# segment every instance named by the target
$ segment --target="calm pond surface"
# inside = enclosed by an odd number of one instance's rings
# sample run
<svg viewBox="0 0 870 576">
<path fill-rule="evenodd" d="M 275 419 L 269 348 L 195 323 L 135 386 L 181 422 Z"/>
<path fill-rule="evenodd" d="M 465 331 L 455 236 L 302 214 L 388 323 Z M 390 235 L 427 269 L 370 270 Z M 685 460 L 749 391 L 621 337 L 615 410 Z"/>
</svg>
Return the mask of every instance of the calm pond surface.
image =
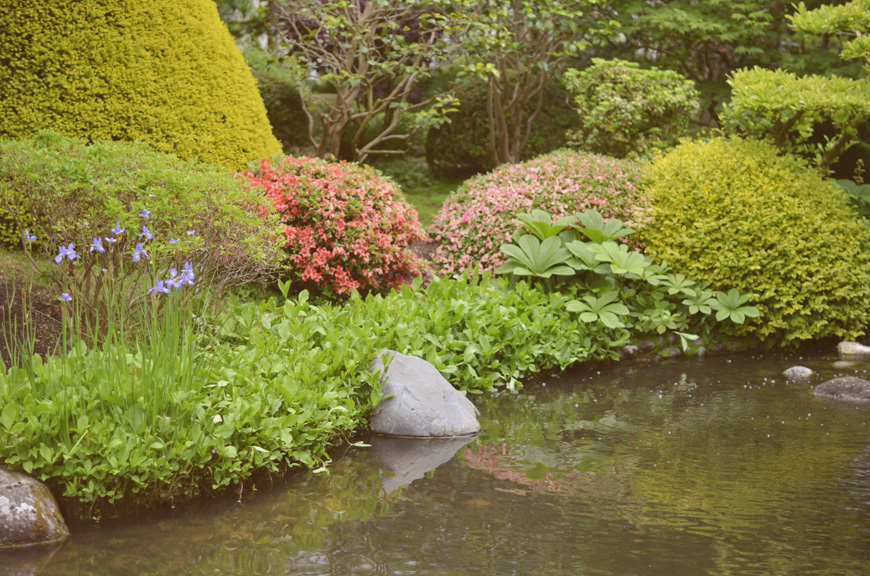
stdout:
<svg viewBox="0 0 870 576">
<path fill-rule="evenodd" d="M 369 438 L 370 447 L 351 447 L 338 454 L 329 476 L 297 476 L 242 498 L 213 502 L 204 509 L 188 509 L 81 529 L 37 572 L 42 575 L 327 575 L 870 575 L 870 409 L 826 403 L 813 397 L 812 386 L 837 375 L 870 374 L 870 360 L 845 365 L 833 357 L 735 356 L 687 359 L 589 368 L 527 385 L 521 393 L 473 398 L 481 411 L 482 434 L 466 444 Z M 820 373 L 804 383 L 787 382 L 780 372 L 795 363 L 808 366 Z"/>
</svg>

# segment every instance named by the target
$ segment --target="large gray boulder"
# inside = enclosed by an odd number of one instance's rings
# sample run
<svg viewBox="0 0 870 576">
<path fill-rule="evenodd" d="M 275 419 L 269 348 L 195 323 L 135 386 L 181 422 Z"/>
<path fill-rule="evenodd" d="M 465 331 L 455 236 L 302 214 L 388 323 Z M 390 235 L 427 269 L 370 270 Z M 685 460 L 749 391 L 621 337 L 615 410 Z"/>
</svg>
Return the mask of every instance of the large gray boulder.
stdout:
<svg viewBox="0 0 870 576">
<path fill-rule="evenodd" d="M 870 403 L 870 381 L 855 377 L 840 377 L 825 382 L 821 384 L 814 389 L 814 393 L 817 397 L 849 402 Z"/>
<path fill-rule="evenodd" d="M 69 536 L 69 532 L 54 498 L 46 486 L 30 476 L 22 473 L 10 471 L 0 465 L 0 550 L 61 542 Z"/>
<path fill-rule="evenodd" d="M 478 410 L 467 398 L 450 385 L 433 365 L 420 358 L 406 355 L 393 351 L 387 351 L 392 358 L 385 374 L 383 362 L 379 356 L 373 363 L 372 369 L 381 373 L 384 398 L 375 409 L 371 422 L 372 430 L 377 433 L 394 436 L 429 437 L 450 437 L 477 434 L 481 429 L 477 420 Z"/>
</svg>

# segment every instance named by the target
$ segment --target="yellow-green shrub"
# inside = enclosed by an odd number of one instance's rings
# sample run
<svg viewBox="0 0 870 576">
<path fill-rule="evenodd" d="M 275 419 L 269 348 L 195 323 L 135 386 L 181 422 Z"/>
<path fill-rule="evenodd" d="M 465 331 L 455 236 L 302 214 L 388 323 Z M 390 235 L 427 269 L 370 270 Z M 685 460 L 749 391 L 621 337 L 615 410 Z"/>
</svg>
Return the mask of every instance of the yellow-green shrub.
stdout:
<svg viewBox="0 0 870 576">
<path fill-rule="evenodd" d="M 225 26 L 220 21 L 214 1 L 206 0 L 84 0 L 73 2 L 50 0 L 43 2 L 0 2 L 0 134 L 0 138 L 26 139 L 42 128 L 92 140 L 144 141 L 158 150 L 232 169 L 242 169 L 248 161 L 273 155 L 281 149 L 272 133 L 254 79 Z"/>
<path fill-rule="evenodd" d="M 736 334 L 772 345 L 795 346 L 802 341 L 827 337 L 852 338 L 862 335 L 870 322 L 870 229 L 862 223 L 841 192 L 798 158 L 780 155 L 772 144 L 736 138 L 684 142 L 666 155 L 657 158 L 647 169 L 643 181 L 654 202 L 654 222 L 641 232 L 648 253 L 669 262 L 675 270 L 695 279 L 709 281 L 714 288 L 730 287 L 755 296 L 751 302 L 761 311 L 761 318 L 733 328 Z"/>
</svg>

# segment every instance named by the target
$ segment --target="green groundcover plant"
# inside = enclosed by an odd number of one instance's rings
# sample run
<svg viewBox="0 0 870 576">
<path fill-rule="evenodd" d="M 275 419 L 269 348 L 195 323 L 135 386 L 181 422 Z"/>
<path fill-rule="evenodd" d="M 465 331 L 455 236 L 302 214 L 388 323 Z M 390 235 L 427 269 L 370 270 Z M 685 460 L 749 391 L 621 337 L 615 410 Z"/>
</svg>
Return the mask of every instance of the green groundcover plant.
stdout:
<svg viewBox="0 0 870 576">
<path fill-rule="evenodd" d="M 684 142 L 669 153 L 655 160 L 646 171 L 645 183 L 655 205 L 653 223 L 642 231 L 647 254 L 668 262 L 674 271 L 709 283 L 712 289 L 721 290 L 729 287 L 754 296 L 753 303 L 761 313 L 760 318 L 726 328 L 728 333 L 772 346 L 794 347 L 805 341 L 827 338 L 853 339 L 864 334 L 870 320 L 870 231 L 842 192 L 799 158 L 781 154 L 777 148 L 770 143 L 733 137 Z"/>
<path fill-rule="evenodd" d="M 290 285 L 281 284 L 285 297 L 243 304 L 226 298 L 222 312 L 209 317 L 184 311 L 152 317 L 152 336 L 135 344 L 118 338 L 92 348 L 72 330 L 62 354 L 44 359 L 34 356 L 0 374 L 0 458 L 12 468 L 24 470 L 47 482 L 77 516 L 90 517 L 125 512 L 166 502 L 180 503 L 199 494 L 240 487 L 256 476 L 280 473 L 298 463 L 319 470 L 328 460 L 328 445 L 362 427 L 366 416 L 380 399 L 380 384 L 369 368 L 371 360 L 387 348 L 429 359 L 453 384 L 469 392 L 518 387 L 520 379 L 551 369 L 563 369 L 577 362 L 615 358 L 617 347 L 625 343 L 625 335 L 564 313 L 569 299 L 557 293 L 547 294 L 521 281 L 514 284 L 485 277 L 474 280 L 435 279 L 423 290 L 420 280 L 388 295 L 352 296 L 344 305 L 313 306 L 306 292 L 289 299 Z M 179 293 L 155 291 L 148 297 L 170 307 Z"/>
<path fill-rule="evenodd" d="M 646 220 L 645 214 L 650 205 L 645 194 L 637 186 L 641 173 L 639 164 L 590 154 L 561 150 L 518 165 L 504 165 L 485 175 L 475 177 L 465 182 L 447 200 L 429 230 L 431 236 L 438 244 L 433 261 L 439 274 L 449 276 L 477 266 L 482 271 L 493 271 L 506 261 L 499 251 L 500 245 L 511 240 L 520 226 L 515 219 L 516 214 L 538 208 L 552 213 L 557 217 L 580 212 L 588 208 L 595 208 L 607 219 L 615 217 L 636 228 L 642 227 Z"/>
</svg>

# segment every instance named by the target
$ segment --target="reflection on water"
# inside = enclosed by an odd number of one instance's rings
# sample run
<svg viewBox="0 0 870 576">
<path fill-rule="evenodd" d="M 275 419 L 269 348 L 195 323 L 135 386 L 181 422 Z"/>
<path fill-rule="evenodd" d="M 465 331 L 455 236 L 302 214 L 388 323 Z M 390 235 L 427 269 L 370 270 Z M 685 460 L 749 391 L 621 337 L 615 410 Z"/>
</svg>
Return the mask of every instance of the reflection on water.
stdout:
<svg viewBox="0 0 870 576">
<path fill-rule="evenodd" d="M 78 531 L 39 574 L 54 575 L 190 574 L 383 575 L 719 575 L 868 574 L 870 562 L 870 409 L 828 404 L 812 397 L 811 385 L 834 375 L 870 371 L 870 362 L 834 368 L 834 357 L 801 360 L 822 375 L 810 382 L 786 382 L 780 371 L 799 362 L 795 357 L 746 357 L 679 360 L 591 369 L 528 385 L 522 394 L 475 399 L 483 415 L 481 436 L 452 444 L 369 439 L 372 447 L 349 448 L 335 463 L 329 476 L 295 477 L 237 502 L 212 503 L 208 509 L 183 511 Z"/>
</svg>

